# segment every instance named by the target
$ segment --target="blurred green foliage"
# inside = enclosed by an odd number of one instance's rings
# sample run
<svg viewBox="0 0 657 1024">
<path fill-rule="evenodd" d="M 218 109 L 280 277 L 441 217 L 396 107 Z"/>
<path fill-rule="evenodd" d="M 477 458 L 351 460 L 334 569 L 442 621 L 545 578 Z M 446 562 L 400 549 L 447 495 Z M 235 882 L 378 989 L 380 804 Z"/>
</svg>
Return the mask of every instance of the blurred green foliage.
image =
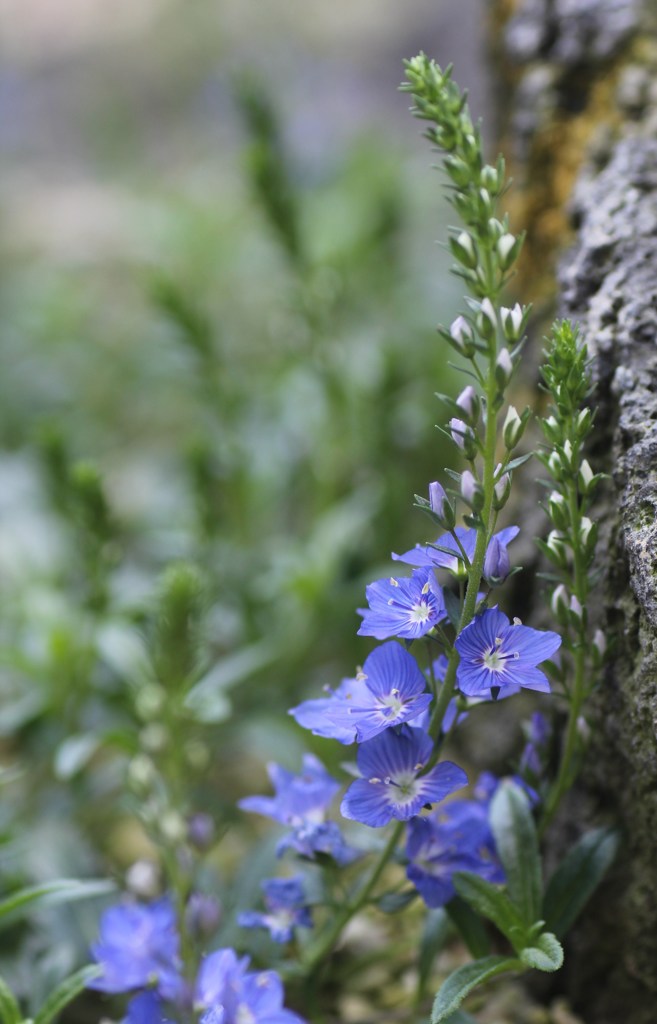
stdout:
<svg viewBox="0 0 657 1024">
<path fill-rule="evenodd" d="M 389 553 L 430 538 L 431 526 L 411 511 L 414 492 L 422 492 L 449 458 L 433 422 L 441 415 L 432 393 L 454 391 L 446 350 L 427 324 L 450 317 L 458 290 L 417 247 L 417 227 L 427 197 L 414 191 L 412 170 L 380 141 L 363 137 L 322 175 L 305 174 L 288 153 L 275 107 L 263 86 L 242 80 L 235 88 L 246 136 L 237 175 L 193 180 L 176 190 L 132 182 L 110 198 L 120 222 L 120 244 L 91 261 L 75 256 L 51 264 L 37 254 L 3 260 L 0 407 L 5 448 L 0 461 L 3 534 L 0 543 L 0 738 L 5 763 L 23 769 L 9 817 L 22 825 L 20 850 L 0 859 L 0 888 L 101 869 L 120 873 L 142 852 L 143 840 L 119 830 L 130 809 L 121 796 L 125 761 L 143 744 L 152 694 L 184 684 L 188 695 L 175 706 L 181 749 L 212 751 L 212 768 L 204 782 L 189 769 L 197 805 L 233 823 L 235 799 L 262 786 L 262 762 L 275 757 L 295 765 L 302 748 L 321 745 L 284 715 L 287 707 L 352 673 L 370 649 L 355 636 L 366 582 L 390 571 Z M 53 918 L 37 944 L 29 928 L 0 949 L 0 968 L 11 962 L 20 995 L 31 992 L 17 949 L 47 961 L 57 941 L 59 976 L 79 962 L 91 934 Z M 25 846 L 59 830 L 67 829 L 66 857 L 24 855 Z M 171 646 L 181 608 L 192 607 L 179 632 L 198 636 L 194 650 Z"/>
</svg>

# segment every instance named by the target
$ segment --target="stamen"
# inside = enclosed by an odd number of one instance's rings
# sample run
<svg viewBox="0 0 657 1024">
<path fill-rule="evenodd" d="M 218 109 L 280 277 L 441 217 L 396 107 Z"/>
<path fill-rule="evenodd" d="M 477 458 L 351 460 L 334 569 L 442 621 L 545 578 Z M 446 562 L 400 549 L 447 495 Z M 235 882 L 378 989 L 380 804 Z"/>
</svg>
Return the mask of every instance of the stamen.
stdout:
<svg viewBox="0 0 657 1024">
<path fill-rule="evenodd" d="M 420 762 L 419 762 L 414 765 L 414 769 L 413 770 L 417 772 L 417 771 L 421 770 L 424 766 L 424 764 Z"/>
<path fill-rule="evenodd" d="M 397 688 L 393 688 L 391 691 L 391 695 L 394 696 L 398 696 L 400 692 L 401 691 Z"/>
<path fill-rule="evenodd" d="M 377 777 L 371 777 L 368 781 L 372 784 L 378 784 L 382 782 L 381 778 Z"/>
<path fill-rule="evenodd" d="M 520 655 L 518 651 L 514 651 L 516 652 L 513 652 L 513 658 L 517 660 L 518 658 L 519 660 Z"/>
<path fill-rule="evenodd" d="M 513 625 L 518 626 L 518 625 L 522 625 L 522 622 L 520 618 L 516 617 L 514 617 L 513 620 Z"/>
<path fill-rule="evenodd" d="M 400 585 L 399 584 L 398 580 L 392 577 L 391 577 L 389 581 L 392 586 L 398 587 Z"/>
<path fill-rule="evenodd" d="M 495 641 L 494 642 L 496 647 L 502 646 L 501 645 L 503 641 L 502 638 L 498 637 L 495 637 Z"/>
<path fill-rule="evenodd" d="M 430 584 L 428 580 L 423 587 L 421 591 L 422 594 L 426 594 L 428 593 L 430 589 Z"/>
</svg>

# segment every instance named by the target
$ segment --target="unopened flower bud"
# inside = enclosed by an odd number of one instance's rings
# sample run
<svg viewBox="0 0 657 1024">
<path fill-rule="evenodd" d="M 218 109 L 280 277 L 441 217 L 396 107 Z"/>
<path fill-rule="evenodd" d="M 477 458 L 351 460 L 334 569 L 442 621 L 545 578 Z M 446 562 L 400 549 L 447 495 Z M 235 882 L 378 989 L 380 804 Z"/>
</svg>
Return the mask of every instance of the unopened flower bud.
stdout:
<svg viewBox="0 0 657 1024">
<path fill-rule="evenodd" d="M 519 249 L 518 239 L 510 233 L 506 233 L 499 238 L 496 245 L 496 249 L 501 269 L 506 270 L 510 268 L 517 256 Z"/>
<path fill-rule="evenodd" d="M 481 485 L 476 479 L 470 470 L 465 470 L 461 475 L 461 494 L 465 502 L 476 512 L 480 511 L 483 507 L 484 501 L 484 494 Z"/>
<path fill-rule="evenodd" d="M 506 448 L 510 451 L 516 446 L 521 438 L 524 431 L 524 425 L 520 416 L 514 406 L 509 406 L 503 426 L 503 437 Z"/>
<path fill-rule="evenodd" d="M 190 933 L 197 938 L 206 939 L 213 935 L 220 923 L 222 915 L 222 908 L 220 903 L 212 896 L 200 893 L 192 893 L 185 909 L 185 920 Z"/>
<path fill-rule="evenodd" d="M 155 719 L 160 716 L 164 708 L 166 700 L 166 691 L 158 683 L 148 683 L 140 688 L 136 696 L 135 703 L 135 709 L 138 715 L 143 721 L 147 721 Z"/>
<path fill-rule="evenodd" d="M 553 562 L 561 568 L 568 568 L 568 553 L 564 538 L 560 532 L 554 530 L 549 533 L 546 543 L 548 549 L 551 554 Z"/>
<path fill-rule="evenodd" d="M 562 437 L 561 428 L 558 422 L 554 416 L 550 416 L 550 417 L 541 421 L 542 428 L 547 439 L 554 444 L 556 443 L 560 443 Z"/>
<path fill-rule="evenodd" d="M 561 459 L 564 469 L 571 472 L 575 469 L 574 460 L 573 456 L 574 456 L 573 448 L 570 440 L 568 438 L 564 443 L 562 450 L 563 454 Z"/>
<path fill-rule="evenodd" d="M 460 315 L 451 323 L 449 333 L 453 346 L 462 354 L 467 357 L 471 357 L 475 351 L 475 344 L 473 331 L 469 323 L 464 316 Z"/>
<path fill-rule="evenodd" d="M 443 527 L 448 530 L 454 528 L 455 518 L 454 509 L 442 485 L 439 482 L 435 481 L 429 484 L 429 507 Z"/>
<path fill-rule="evenodd" d="M 480 305 L 480 310 L 476 318 L 477 327 L 482 337 L 489 342 L 495 335 L 497 327 L 497 319 L 495 310 L 489 298 L 485 298 Z"/>
<path fill-rule="evenodd" d="M 474 269 L 478 263 L 478 256 L 475 243 L 471 235 L 467 231 L 463 231 L 455 238 L 450 238 L 449 243 L 452 253 L 456 260 L 468 269 Z"/>
<path fill-rule="evenodd" d="M 507 341 L 514 342 L 519 339 L 523 324 L 524 318 L 523 308 L 517 302 L 512 308 L 502 307 L 500 310 L 500 318 L 504 335 Z"/>
<path fill-rule="evenodd" d="M 586 545 L 592 533 L 594 525 L 589 517 L 581 517 L 579 535 L 583 544 Z"/>
<path fill-rule="evenodd" d="M 497 586 L 504 582 L 510 571 L 510 562 L 506 545 L 500 543 L 497 537 L 493 536 L 489 544 L 486 552 L 483 570 L 483 575 L 486 581 L 492 586 Z"/>
<path fill-rule="evenodd" d="M 479 199 L 481 211 L 484 216 L 489 216 L 493 209 L 493 205 L 490 193 L 487 188 L 479 188 Z"/>
<path fill-rule="evenodd" d="M 502 348 L 497 357 L 495 368 L 495 376 L 499 388 L 502 392 L 510 380 L 514 369 L 510 353 L 507 348 Z"/>
<path fill-rule="evenodd" d="M 564 625 L 568 623 L 569 597 L 566 588 L 563 584 L 559 584 L 555 589 L 552 595 L 550 604 L 552 612 L 559 623 Z"/>
<path fill-rule="evenodd" d="M 594 480 L 594 475 L 589 463 L 585 458 L 581 463 L 578 478 L 578 484 L 581 492 L 585 495 L 593 489 L 592 484 Z"/>
<path fill-rule="evenodd" d="M 139 796 L 144 796 L 151 790 L 157 775 L 156 769 L 152 760 L 144 754 L 138 754 L 129 761 L 127 779 L 128 787 Z"/>
<path fill-rule="evenodd" d="M 495 510 L 499 510 L 507 503 L 511 488 L 511 477 L 509 473 L 505 473 L 494 483 L 494 494 L 493 505 Z"/>
<path fill-rule="evenodd" d="M 471 171 L 467 163 L 459 157 L 448 155 L 443 160 L 443 165 L 452 181 L 459 187 L 463 187 L 467 185 L 471 179 Z"/>
<path fill-rule="evenodd" d="M 461 409 L 467 422 L 472 424 L 476 423 L 479 417 L 480 409 L 480 400 L 473 386 L 468 385 L 463 390 L 456 401 L 457 406 Z"/>
<path fill-rule="evenodd" d="M 457 418 L 453 418 L 449 420 L 449 425 L 452 438 L 459 448 L 463 451 L 466 458 L 470 460 L 474 458 L 476 454 L 475 436 L 473 430 L 464 421 Z"/>
<path fill-rule="evenodd" d="M 588 744 L 591 736 L 591 729 L 589 724 L 583 715 L 579 715 L 576 723 L 577 727 L 577 732 L 583 744 Z"/>
<path fill-rule="evenodd" d="M 194 814 L 188 819 L 187 826 L 187 837 L 190 843 L 199 850 L 204 850 L 211 846 L 214 839 L 215 832 L 213 819 L 207 814 L 200 812 Z"/>
<path fill-rule="evenodd" d="M 583 613 L 582 605 L 576 596 L 572 595 L 570 600 L 569 609 L 572 614 L 576 619 L 581 620 Z"/>
<path fill-rule="evenodd" d="M 593 642 L 602 657 L 606 652 L 606 646 L 607 648 L 606 640 L 604 634 L 601 629 L 597 629 L 594 634 Z"/>
<path fill-rule="evenodd" d="M 187 825 L 183 817 L 176 810 L 168 809 L 161 816 L 158 823 L 159 831 L 162 837 L 169 843 L 173 845 L 182 844 L 187 838 Z"/>
<path fill-rule="evenodd" d="M 151 753 L 157 753 L 163 750 L 167 745 L 169 741 L 169 733 L 167 729 L 159 723 L 151 723 L 141 730 L 139 737 L 141 745 L 146 752 Z"/>
<path fill-rule="evenodd" d="M 561 482 L 563 479 L 563 468 L 561 460 L 557 452 L 553 451 L 548 458 L 547 467 L 552 476 L 557 482 Z"/>
<path fill-rule="evenodd" d="M 486 188 L 490 194 L 498 194 L 501 185 L 500 178 L 497 169 L 487 164 L 485 164 L 480 173 L 480 179 L 482 186 Z"/>
<path fill-rule="evenodd" d="M 133 863 L 126 873 L 125 880 L 126 888 L 137 896 L 143 899 L 154 899 L 160 891 L 160 875 L 159 866 L 152 860 L 142 859 Z"/>
<path fill-rule="evenodd" d="M 587 408 L 579 412 L 576 423 L 576 431 L 578 438 L 582 439 L 588 434 L 592 420 L 592 414 L 591 409 Z"/>
<path fill-rule="evenodd" d="M 570 524 L 569 512 L 568 505 L 563 495 L 556 491 L 552 491 L 547 502 L 549 515 L 556 528 L 561 531 L 567 530 Z"/>
</svg>

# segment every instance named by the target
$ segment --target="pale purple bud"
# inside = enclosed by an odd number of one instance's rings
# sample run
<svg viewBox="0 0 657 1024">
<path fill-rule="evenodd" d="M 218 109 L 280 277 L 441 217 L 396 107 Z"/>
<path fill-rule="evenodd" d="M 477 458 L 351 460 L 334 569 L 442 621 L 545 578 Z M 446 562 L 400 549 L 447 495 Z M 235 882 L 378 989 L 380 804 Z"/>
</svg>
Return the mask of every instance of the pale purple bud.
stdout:
<svg viewBox="0 0 657 1024">
<path fill-rule="evenodd" d="M 431 510 L 438 516 L 442 516 L 444 507 L 447 497 L 445 490 L 439 482 L 435 481 L 429 484 L 429 501 Z"/>
<path fill-rule="evenodd" d="M 607 646 L 606 641 L 604 634 L 601 629 L 597 629 L 594 634 L 593 641 L 594 646 L 596 647 L 602 659 L 606 651 Z"/>
<path fill-rule="evenodd" d="M 559 584 L 555 589 L 552 595 L 551 602 L 551 608 L 552 612 L 559 621 L 563 621 L 564 613 L 568 610 L 569 604 L 569 598 L 567 590 L 563 584 Z"/>
<path fill-rule="evenodd" d="M 495 507 L 498 509 L 502 508 L 508 499 L 511 486 L 511 478 L 509 473 L 505 473 L 494 483 Z"/>
<path fill-rule="evenodd" d="M 474 388 L 469 384 L 463 390 L 455 402 L 463 411 L 469 419 L 475 419 L 478 413 L 479 400 Z"/>
<path fill-rule="evenodd" d="M 513 373 L 513 363 L 508 349 L 502 348 L 497 357 L 495 369 L 495 374 L 499 387 L 503 389 L 509 381 Z"/>
<path fill-rule="evenodd" d="M 194 814 L 188 819 L 187 828 L 188 841 L 199 850 L 204 850 L 210 847 L 214 840 L 215 830 L 213 820 L 210 815 L 199 812 Z"/>
<path fill-rule="evenodd" d="M 506 545 L 500 543 L 497 537 L 493 536 L 489 544 L 486 552 L 483 570 L 484 579 L 491 584 L 498 584 L 504 581 L 508 575 L 510 570 L 510 562 Z"/>
<path fill-rule="evenodd" d="M 509 406 L 503 426 L 503 437 L 506 448 L 510 451 L 516 446 L 522 435 L 524 428 L 521 418 L 514 406 Z"/>
<path fill-rule="evenodd" d="M 484 500 L 483 490 L 480 484 L 470 470 L 465 470 L 461 475 L 461 494 L 465 502 L 476 512 L 480 511 L 483 506 Z"/>
<path fill-rule="evenodd" d="M 468 429 L 464 421 L 457 418 L 453 418 L 449 420 L 449 425 L 452 438 L 459 448 L 464 449 L 465 445 L 465 439 Z"/>
<path fill-rule="evenodd" d="M 583 612 L 581 604 L 575 595 L 572 595 L 570 601 L 570 611 L 579 619 L 581 619 Z"/>
<path fill-rule="evenodd" d="M 198 938 L 207 938 L 214 934 L 218 927 L 222 916 L 222 908 L 220 903 L 212 896 L 200 893 L 192 893 L 185 909 L 185 917 L 187 926 L 191 934 Z"/>
<path fill-rule="evenodd" d="M 504 334 L 508 341 L 517 341 L 520 335 L 524 318 L 523 309 L 518 302 L 512 308 L 502 307 L 500 310 L 500 317 Z"/>
</svg>

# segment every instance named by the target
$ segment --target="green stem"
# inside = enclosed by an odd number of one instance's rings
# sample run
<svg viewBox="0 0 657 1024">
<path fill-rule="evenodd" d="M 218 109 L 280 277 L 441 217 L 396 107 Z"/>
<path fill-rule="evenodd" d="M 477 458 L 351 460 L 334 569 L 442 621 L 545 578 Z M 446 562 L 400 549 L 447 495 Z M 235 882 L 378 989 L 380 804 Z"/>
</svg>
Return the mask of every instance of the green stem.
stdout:
<svg viewBox="0 0 657 1024">
<path fill-rule="evenodd" d="M 574 764 L 578 747 L 578 723 L 582 707 L 586 697 L 587 646 L 584 626 L 582 622 L 579 627 L 575 656 L 575 666 L 573 683 L 570 695 L 569 713 L 565 739 L 556 780 L 548 796 L 539 831 L 541 837 L 553 818 L 564 795 L 570 787 L 574 772 Z M 585 609 L 588 596 L 589 583 L 580 540 L 581 515 L 576 482 L 569 486 L 569 501 L 573 543 L 573 593 Z"/>
<path fill-rule="evenodd" d="M 367 903 L 383 872 L 395 851 L 404 827 L 404 822 L 398 821 L 371 873 L 357 892 L 353 900 L 345 904 L 341 911 L 335 916 L 328 927 L 311 948 L 304 965 L 306 971 L 309 975 L 316 971 L 326 957 L 330 954 L 342 931 L 351 918 Z"/>
</svg>

